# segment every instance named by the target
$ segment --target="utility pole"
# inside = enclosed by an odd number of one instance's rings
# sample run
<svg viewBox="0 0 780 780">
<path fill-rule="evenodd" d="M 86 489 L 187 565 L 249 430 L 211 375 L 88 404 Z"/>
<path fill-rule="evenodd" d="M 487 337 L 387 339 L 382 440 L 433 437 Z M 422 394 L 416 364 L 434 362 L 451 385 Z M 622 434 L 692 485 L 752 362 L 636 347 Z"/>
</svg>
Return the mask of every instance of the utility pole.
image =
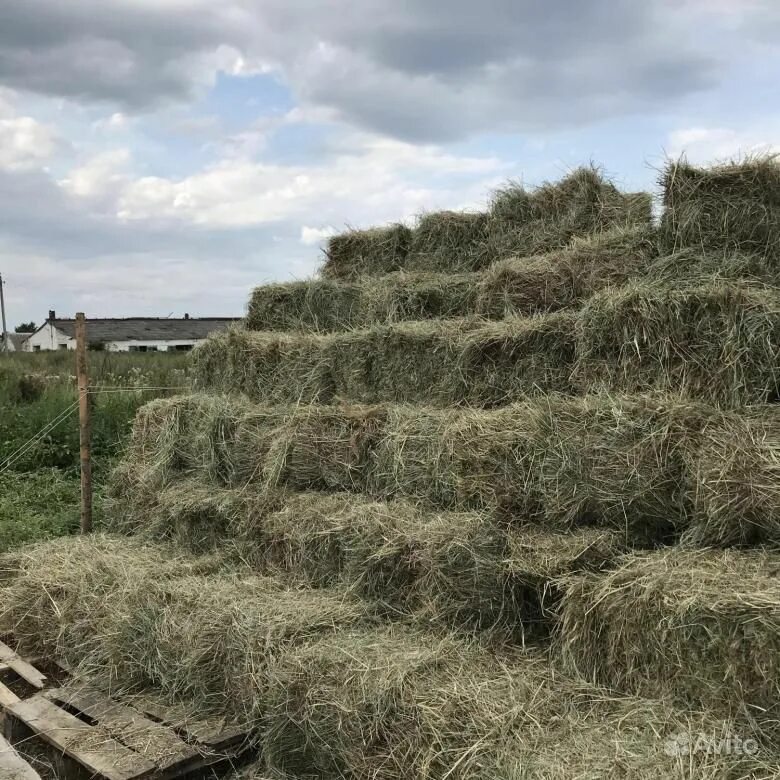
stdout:
<svg viewBox="0 0 780 780">
<path fill-rule="evenodd" d="M 81 484 L 81 534 L 91 533 L 92 527 L 92 489 L 91 466 L 91 429 L 89 387 L 87 360 L 87 349 L 86 322 L 84 313 L 77 313 L 75 326 L 76 344 L 76 365 L 79 401 L 80 445 Z"/>
<path fill-rule="evenodd" d="M 6 320 L 6 316 L 4 298 L 4 283 L 2 278 L 2 274 L 0 274 L 0 311 L 2 315 L 2 343 L 0 346 L 0 351 L 4 352 L 8 351 L 8 336 Z"/>
</svg>

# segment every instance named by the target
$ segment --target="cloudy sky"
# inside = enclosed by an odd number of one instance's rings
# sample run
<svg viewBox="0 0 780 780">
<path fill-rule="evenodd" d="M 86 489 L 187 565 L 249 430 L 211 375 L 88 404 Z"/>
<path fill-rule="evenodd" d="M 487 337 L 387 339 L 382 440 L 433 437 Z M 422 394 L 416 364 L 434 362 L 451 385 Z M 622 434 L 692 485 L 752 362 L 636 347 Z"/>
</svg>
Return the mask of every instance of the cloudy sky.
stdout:
<svg viewBox="0 0 780 780">
<path fill-rule="evenodd" d="M 5 276 L 9 325 L 43 317 L 51 307 L 64 315 L 83 309 L 91 316 L 241 315 L 251 286 L 265 281 L 303 278 L 317 270 L 321 240 L 334 230 L 408 218 L 424 209 L 484 207 L 490 188 L 511 177 L 531 185 L 561 175 L 581 162 L 596 161 L 625 188 L 652 188 L 666 154 L 704 161 L 780 146 L 780 3 L 770 0 L 286 0 L 5 0 L 0 3 L 0 272 Z"/>
</svg>

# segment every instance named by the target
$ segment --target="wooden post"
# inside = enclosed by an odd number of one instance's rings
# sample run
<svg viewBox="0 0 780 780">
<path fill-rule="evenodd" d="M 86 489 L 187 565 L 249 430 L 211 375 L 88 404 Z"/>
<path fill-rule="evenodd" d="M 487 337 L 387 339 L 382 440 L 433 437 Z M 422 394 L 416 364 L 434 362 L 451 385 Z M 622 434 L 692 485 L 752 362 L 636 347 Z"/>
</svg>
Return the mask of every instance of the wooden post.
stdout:
<svg viewBox="0 0 780 780">
<path fill-rule="evenodd" d="M 80 444 L 81 488 L 81 534 L 91 533 L 92 527 L 92 489 L 91 466 L 91 427 L 88 371 L 87 364 L 87 351 L 86 322 L 84 313 L 77 313 L 75 326 L 76 340 L 76 362 L 79 403 Z"/>
</svg>

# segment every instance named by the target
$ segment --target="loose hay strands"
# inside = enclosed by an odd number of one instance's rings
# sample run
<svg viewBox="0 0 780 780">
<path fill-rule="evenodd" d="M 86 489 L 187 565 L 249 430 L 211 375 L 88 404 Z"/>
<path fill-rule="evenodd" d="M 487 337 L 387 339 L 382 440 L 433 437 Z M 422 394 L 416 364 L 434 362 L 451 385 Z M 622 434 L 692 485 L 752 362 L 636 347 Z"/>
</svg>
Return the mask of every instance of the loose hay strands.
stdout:
<svg viewBox="0 0 780 780">
<path fill-rule="evenodd" d="M 0 631 L 14 635 L 25 651 L 61 659 L 94 682 L 127 693 L 154 687 L 172 701 L 183 699 L 199 704 L 203 712 L 234 715 L 251 723 L 261 714 L 268 666 L 286 647 L 368 619 L 368 605 L 348 598 L 346 594 L 292 588 L 276 579 L 248 574 L 244 568 L 231 569 L 220 558 L 188 558 L 169 546 L 152 546 L 133 539 L 96 536 L 88 539 L 61 539 L 0 557 L 1 594 Z"/>
<path fill-rule="evenodd" d="M 731 724 L 705 714 L 684 713 L 661 701 L 622 696 L 565 676 L 539 656 L 519 655 L 497 660 L 475 646 L 399 628 L 339 635 L 290 652 L 276 668 L 270 694 L 263 767 L 273 775 L 370 778 L 377 780 L 502 778 L 539 777 L 564 780 L 620 776 L 650 780 L 659 777 L 715 778 L 732 771 L 744 776 L 769 777 L 773 769 L 765 755 L 719 755 L 713 751 L 686 752 L 679 749 L 678 741 L 704 733 L 714 740 L 733 732 Z"/>
<path fill-rule="evenodd" d="M 615 229 L 572 241 L 566 248 L 533 257 L 518 257 L 497 263 L 481 273 L 457 273 L 401 272 L 351 281 L 316 279 L 257 287 L 251 296 L 246 323 L 247 330 L 264 331 L 334 332 L 407 321 L 477 316 L 493 319 L 552 311 L 577 305 L 598 290 L 622 283 L 648 266 L 657 253 L 655 231 L 650 225 Z"/>
<path fill-rule="evenodd" d="M 776 405 L 747 411 L 741 415 L 725 413 L 713 419 L 702 431 L 690 456 L 695 473 L 695 521 L 683 536 L 683 543 L 691 545 L 742 545 L 765 544 L 780 548 L 780 439 L 780 409 Z"/>
<path fill-rule="evenodd" d="M 562 249 L 574 238 L 618 228 L 651 224 L 651 198 L 645 193 L 622 194 L 592 166 L 575 170 L 557 183 L 546 183 L 529 192 L 519 185 L 510 184 L 495 193 L 489 214 L 442 212 L 423 215 L 414 231 L 402 225 L 348 232 L 330 239 L 322 272 L 329 279 L 351 279 L 364 275 L 379 275 L 402 269 L 414 270 L 462 272 L 478 270 L 497 260 L 516 255 L 530 255 Z"/>
<path fill-rule="evenodd" d="M 377 275 L 393 272 L 404 267 L 412 242 L 412 231 L 403 224 L 395 224 L 390 226 L 365 230 L 352 230 L 329 239 L 326 251 L 326 261 L 322 269 L 323 276 L 327 278 L 347 278 L 369 274 Z"/>
<path fill-rule="evenodd" d="M 717 282 L 709 284 L 673 288 L 650 285 L 628 285 L 614 292 L 595 295 L 582 310 L 577 323 L 577 364 L 574 380 L 584 392 L 604 387 L 625 392 L 667 391 L 680 392 L 697 399 L 734 407 L 776 400 L 780 384 L 780 295 L 776 290 L 756 288 L 746 284 Z"/>
<path fill-rule="evenodd" d="M 430 271 L 450 271 L 457 269 L 464 271 L 480 269 L 486 265 L 493 259 L 489 253 L 488 240 L 488 214 L 479 213 L 443 211 L 427 213 L 421 216 L 413 233 L 410 255 L 407 267 L 411 270 Z"/>
<path fill-rule="evenodd" d="M 694 533 L 698 543 L 719 544 L 730 538 L 726 529 L 750 525 L 750 541 L 769 543 L 778 536 L 778 497 L 769 485 L 776 468 L 776 414 L 765 406 L 723 416 L 713 408 L 673 398 L 613 397 L 602 395 L 581 399 L 549 396 L 493 410 L 439 410 L 416 406 L 265 408 L 200 397 L 157 401 L 140 412 L 129 457 L 136 468 L 118 470 L 115 487 L 120 507 L 134 500 L 139 489 L 154 491 L 185 476 L 242 489 L 338 490 L 414 501 L 426 506 L 459 511 L 488 511 L 521 521 L 538 520 L 551 530 L 596 525 L 622 532 L 627 540 L 641 544 L 665 543 L 683 533 Z M 188 421 L 185 431 L 160 439 L 155 431 L 181 420 L 183 409 Z M 732 465 L 712 455 L 712 442 L 729 440 Z M 729 468 L 738 468 L 739 486 L 727 477 Z M 190 452 L 186 460 L 169 453 Z M 156 421 L 156 429 L 146 423 L 147 416 Z M 750 511 L 762 519 L 750 522 Z"/>
<path fill-rule="evenodd" d="M 661 227 L 663 240 L 669 251 L 688 246 L 708 250 L 732 250 L 745 253 L 755 253 L 777 263 L 780 256 L 780 163 L 775 155 L 747 157 L 743 160 L 707 168 L 696 168 L 682 159 L 668 164 L 661 179 L 664 195 L 664 210 Z"/>
<path fill-rule="evenodd" d="M 313 587 L 340 586 L 376 604 L 387 614 L 413 616 L 416 620 L 457 629 L 489 631 L 493 637 L 533 638 L 547 631 L 557 596 L 552 590 L 553 579 L 570 572 L 601 567 L 625 548 L 616 532 L 586 529 L 571 534 L 555 533 L 530 525 L 508 531 L 488 514 L 475 512 L 433 512 L 403 501 L 383 502 L 351 494 L 297 493 L 220 489 L 182 478 L 161 491 L 135 495 L 135 501 L 114 524 L 123 530 L 157 539 L 169 539 L 188 549 L 201 552 L 219 549 L 233 554 L 259 572 Z"/>
<path fill-rule="evenodd" d="M 531 255 L 563 248 L 574 238 L 615 228 L 651 224 L 651 197 L 643 193 L 622 194 L 593 167 L 584 167 L 575 170 L 557 183 L 546 183 L 531 192 L 516 184 L 511 184 L 498 191 L 494 197 L 488 222 L 489 240 L 494 258 L 501 259 L 514 255 Z"/>
<path fill-rule="evenodd" d="M 611 573 L 577 575 L 566 580 L 560 636 L 561 651 L 568 667 L 590 680 L 615 688 L 652 696 L 666 690 L 688 706 L 703 706 L 734 715 L 765 721 L 770 728 L 776 728 L 780 698 L 780 557 L 774 553 L 754 551 L 686 551 L 674 549 L 626 557 L 621 566 Z"/>
<path fill-rule="evenodd" d="M 330 403 L 337 400 L 371 404 L 385 401 L 420 402 L 442 405 L 467 403 L 478 406 L 499 404 L 520 395 L 567 391 L 574 357 L 574 317 L 565 312 L 491 325 L 473 319 L 405 323 L 325 336 L 258 333 L 235 329 L 212 336 L 194 351 L 193 366 L 196 387 L 203 390 L 245 393 L 251 400 L 269 403 Z"/>
</svg>

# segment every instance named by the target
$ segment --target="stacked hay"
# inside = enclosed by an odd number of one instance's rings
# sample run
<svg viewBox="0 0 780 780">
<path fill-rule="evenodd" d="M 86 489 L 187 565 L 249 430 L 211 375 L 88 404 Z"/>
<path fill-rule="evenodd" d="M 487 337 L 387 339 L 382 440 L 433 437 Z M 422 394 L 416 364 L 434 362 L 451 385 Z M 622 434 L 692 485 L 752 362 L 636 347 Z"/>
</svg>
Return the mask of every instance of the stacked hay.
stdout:
<svg viewBox="0 0 780 780">
<path fill-rule="evenodd" d="M 430 213 L 422 216 L 413 231 L 402 225 L 359 231 L 353 230 L 329 239 L 322 275 L 329 279 L 353 279 L 362 275 L 379 275 L 398 270 L 465 272 L 484 268 L 496 260 L 515 255 L 532 255 L 564 248 L 574 238 L 603 232 L 615 228 L 651 225 L 651 198 L 645 193 L 623 194 L 594 167 L 584 167 L 574 171 L 556 183 L 546 183 L 529 192 L 522 186 L 513 184 L 497 191 L 488 214 L 447 212 Z"/>
<path fill-rule="evenodd" d="M 667 691 L 687 706 L 703 706 L 747 720 L 759 720 L 776 730 L 780 699 L 780 582 L 777 556 L 763 551 L 692 551 L 670 550 L 627 557 L 620 567 L 605 575 L 580 574 L 568 580 L 564 598 L 561 637 L 562 655 L 569 668 L 598 683 L 651 696 Z"/>
<path fill-rule="evenodd" d="M 459 511 L 486 511 L 514 521 L 542 522 L 549 530 L 567 530 L 588 524 L 613 529 L 639 544 L 666 542 L 684 534 L 705 544 L 722 544 L 739 537 L 766 544 L 779 537 L 780 500 L 772 478 L 777 473 L 779 420 L 777 407 L 756 407 L 748 412 L 721 413 L 709 406 L 669 398 L 600 396 L 577 399 L 550 396 L 493 410 L 440 410 L 411 406 L 278 408 L 265 409 L 205 396 L 155 401 L 139 413 L 129 453 L 134 468 L 117 471 L 115 489 L 119 507 L 145 507 L 142 497 L 188 477 L 241 490 L 337 490 L 420 502 L 427 507 Z M 192 418 L 182 434 L 180 421 L 183 411 Z M 722 442 L 730 444 L 718 454 Z"/>
<path fill-rule="evenodd" d="M 526 395 L 607 390 L 624 393 L 673 392 L 727 406 L 772 402 L 780 393 L 780 290 L 748 283 L 718 280 L 700 284 L 659 285 L 645 281 L 595 293 L 579 311 L 554 312 L 530 317 L 512 317 L 491 324 L 472 319 L 414 322 L 325 335 L 252 332 L 240 329 L 217 334 L 195 350 L 195 383 L 200 389 L 244 393 L 252 400 L 279 403 L 379 402 L 384 401 L 495 406 Z"/>
<path fill-rule="evenodd" d="M 650 221 L 649 197 L 622 194 L 590 167 L 532 191 L 512 185 L 497 194 L 488 214 L 427 213 L 412 230 L 400 225 L 334 237 L 322 279 L 260 288 L 253 293 L 247 327 L 212 337 L 193 356 L 199 394 L 153 402 L 139 412 L 127 452 L 112 481 L 111 537 L 59 541 L 0 558 L 0 634 L 13 634 L 26 652 L 61 655 L 82 675 L 123 695 L 161 694 L 166 702 L 245 721 L 262 756 L 243 776 L 372 780 L 481 778 L 772 777 L 779 773 L 780 627 L 780 299 L 773 161 L 710 170 L 670 167 L 660 241 Z"/>
<path fill-rule="evenodd" d="M 682 160 L 668 165 L 662 177 L 664 211 L 662 221 L 662 234 L 665 244 L 669 250 L 690 246 L 708 250 L 732 250 L 744 253 L 754 253 L 772 260 L 776 265 L 780 250 L 780 164 L 776 156 L 764 156 L 709 168 L 697 168 Z"/>
</svg>

